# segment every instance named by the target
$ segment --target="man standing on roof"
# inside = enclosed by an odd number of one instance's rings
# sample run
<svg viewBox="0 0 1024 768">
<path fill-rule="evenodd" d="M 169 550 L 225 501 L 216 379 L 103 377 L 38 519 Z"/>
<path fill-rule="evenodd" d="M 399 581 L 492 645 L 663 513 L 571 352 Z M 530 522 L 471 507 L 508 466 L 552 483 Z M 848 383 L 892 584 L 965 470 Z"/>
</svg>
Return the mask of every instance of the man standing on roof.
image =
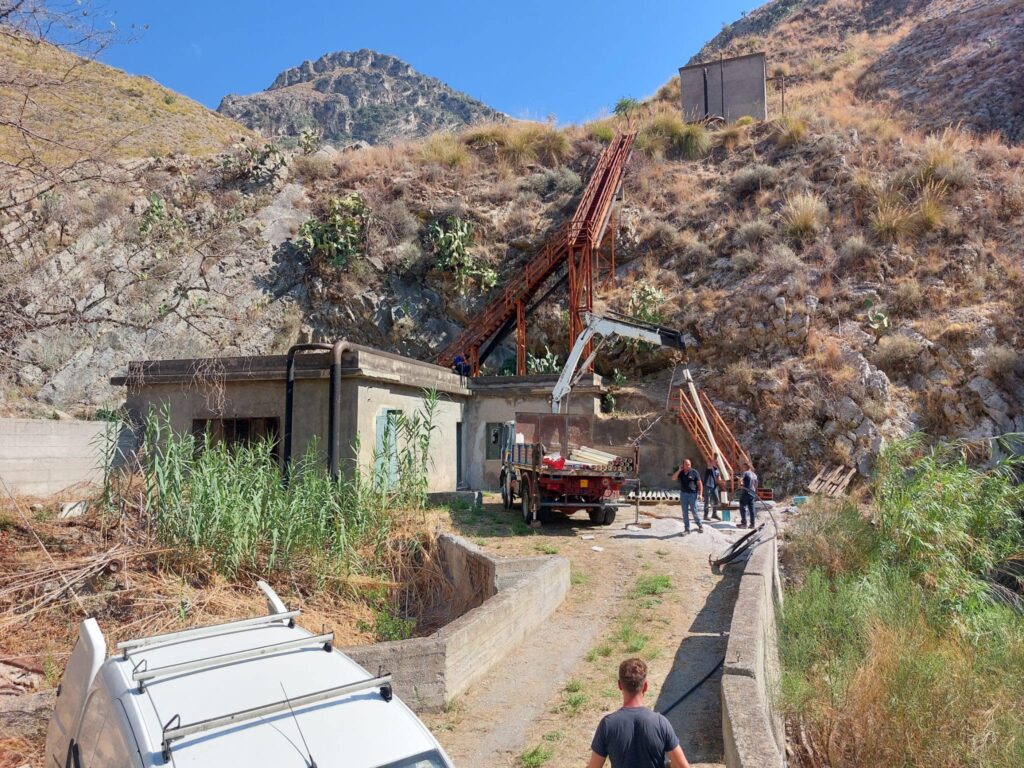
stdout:
<svg viewBox="0 0 1024 768">
<path fill-rule="evenodd" d="M 680 484 L 680 499 L 682 510 L 682 517 L 686 534 L 690 533 L 690 520 L 689 515 L 691 513 L 699 533 L 703 533 L 703 528 L 697 508 L 697 498 L 703 494 L 703 485 L 698 472 L 693 468 L 690 459 L 684 459 L 682 463 L 672 476 L 672 480 L 678 480 Z"/>
<path fill-rule="evenodd" d="M 744 462 L 743 467 L 744 471 L 742 475 L 742 489 L 740 493 L 740 507 L 741 519 L 740 528 L 748 527 L 752 529 L 755 527 L 755 502 L 757 495 L 758 483 L 759 479 L 750 462 Z M 747 522 L 749 512 L 749 527 Z"/>
<path fill-rule="evenodd" d="M 623 707 L 605 716 L 600 722 L 592 741 L 592 754 L 587 768 L 602 768 L 607 758 L 611 758 L 613 768 L 663 768 L 667 757 L 672 768 L 689 768 L 689 764 L 671 725 L 664 716 L 644 707 L 644 696 L 647 690 L 647 665 L 641 659 L 631 658 L 622 662 L 619 668 L 618 687 L 622 693 Z"/>
<path fill-rule="evenodd" d="M 719 516 L 717 512 L 717 506 L 720 502 L 719 487 L 719 481 L 721 477 L 721 473 L 718 465 L 718 458 L 716 454 L 716 460 L 707 465 L 704 476 L 704 493 L 703 498 L 704 502 L 703 519 L 706 521 L 711 519 L 720 520 Z"/>
</svg>

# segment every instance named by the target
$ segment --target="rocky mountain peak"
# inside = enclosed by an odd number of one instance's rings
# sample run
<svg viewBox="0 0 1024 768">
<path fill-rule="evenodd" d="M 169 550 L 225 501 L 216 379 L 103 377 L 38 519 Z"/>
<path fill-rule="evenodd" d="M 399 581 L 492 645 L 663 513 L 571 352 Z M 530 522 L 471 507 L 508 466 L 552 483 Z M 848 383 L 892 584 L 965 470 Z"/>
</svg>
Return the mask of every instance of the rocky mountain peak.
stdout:
<svg viewBox="0 0 1024 768">
<path fill-rule="evenodd" d="M 281 72 L 267 90 L 271 91 L 303 83 L 312 82 L 326 75 L 338 74 L 342 71 L 355 69 L 369 72 L 374 71 L 390 77 L 409 77 L 417 74 L 410 65 L 396 57 L 367 49 L 361 49 L 353 52 L 341 51 L 326 54 L 314 61 L 305 61 L 300 65 Z"/>
<path fill-rule="evenodd" d="M 295 137 L 305 128 L 316 128 L 326 140 L 336 144 L 362 141 L 375 144 L 420 137 L 435 131 L 458 129 L 477 122 L 500 120 L 503 115 L 477 100 L 454 90 L 441 81 L 418 72 L 407 63 L 393 56 L 366 49 L 353 52 L 343 51 L 329 53 L 280 73 L 266 91 L 246 96 L 228 95 L 221 102 L 218 111 L 269 137 Z"/>
</svg>

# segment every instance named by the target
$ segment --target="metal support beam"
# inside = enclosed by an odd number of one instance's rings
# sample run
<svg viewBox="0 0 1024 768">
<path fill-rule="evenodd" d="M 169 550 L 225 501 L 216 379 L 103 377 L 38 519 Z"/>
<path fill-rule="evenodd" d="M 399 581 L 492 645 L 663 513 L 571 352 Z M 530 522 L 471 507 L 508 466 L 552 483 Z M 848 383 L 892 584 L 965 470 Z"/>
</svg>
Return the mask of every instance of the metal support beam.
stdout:
<svg viewBox="0 0 1024 768">
<path fill-rule="evenodd" d="M 517 358 L 516 367 L 517 375 L 522 376 L 526 375 L 527 369 L 526 326 L 526 318 L 525 303 L 519 300 L 516 307 L 516 346 Z"/>
</svg>

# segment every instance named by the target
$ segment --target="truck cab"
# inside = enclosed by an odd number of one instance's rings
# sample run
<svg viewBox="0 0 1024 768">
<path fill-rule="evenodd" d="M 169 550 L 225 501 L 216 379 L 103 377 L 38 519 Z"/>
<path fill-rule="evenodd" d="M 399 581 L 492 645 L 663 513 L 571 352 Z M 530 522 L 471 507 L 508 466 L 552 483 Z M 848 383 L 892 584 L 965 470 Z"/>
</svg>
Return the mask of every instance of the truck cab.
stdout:
<svg viewBox="0 0 1024 768">
<path fill-rule="evenodd" d="M 105 639 L 95 619 L 86 619 L 58 690 L 56 706 L 48 725 L 44 765 L 48 768 L 147 768 L 158 766 L 206 768 L 234 765 L 273 768 L 287 766 L 329 768 L 450 768 L 451 762 L 429 730 L 393 692 L 390 674 L 371 674 L 333 647 L 333 633 L 313 634 L 295 624 L 299 612 L 287 610 L 276 594 L 262 582 L 270 611 L 261 617 L 121 642 L 115 655 L 108 657 Z"/>
</svg>

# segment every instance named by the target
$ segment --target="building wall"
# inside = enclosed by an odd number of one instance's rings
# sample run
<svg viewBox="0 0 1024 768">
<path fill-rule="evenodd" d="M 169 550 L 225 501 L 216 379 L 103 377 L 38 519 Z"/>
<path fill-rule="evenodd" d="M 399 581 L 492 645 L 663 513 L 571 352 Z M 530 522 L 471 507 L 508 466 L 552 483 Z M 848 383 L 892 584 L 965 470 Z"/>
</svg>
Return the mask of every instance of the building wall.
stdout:
<svg viewBox="0 0 1024 768">
<path fill-rule="evenodd" d="M 743 116 L 750 116 L 761 121 L 767 119 L 767 101 L 765 59 L 762 52 L 745 56 L 679 68 L 682 108 L 685 119 L 690 122 L 701 120 L 707 115 L 724 117 L 729 123 Z M 705 94 L 704 75 L 705 71 L 707 75 L 707 109 L 705 114 Z"/>
<path fill-rule="evenodd" d="M 13 492 L 33 496 L 48 496 L 81 484 L 102 484 L 103 474 L 102 470 L 103 458 L 100 442 L 104 433 L 105 422 L 94 421 L 25 419 L 0 419 L 0 477 Z"/>
<path fill-rule="evenodd" d="M 366 467 L 371 466 L 376 443 L 377 416 L 386 410 L 400 410 L 410 417 L 423 408 L 423 398 L 421 390 L 404 386 L 383 384 L 376 382 L 360 382 L 357 387 L 356 403 L 357 421 L 356 427 L 359 437 L 359 465 Z M 455 489 L 458 475 L 457 458 L 457 424 L 463 421 L 464 408 L 463 399 L 439 393 L 439 400 L 433 423 L 434 431 L 431 437 L 430 449 L 429 492 L 449 491 Z M 464 459 L 464 465 L 471 462 Z"/>
<path fill-rule="evenodd" d="M 129 394 L 127 404 L 131 415 L 140 421 L 152 409 L 169 408 L 172 429 L 180 433 L 190 432 L 194 419 L 235 418 L 278 418 L 283 442 L 286 382 L 282 381 L 227 382 L 223 385 L 223 393 L 210 396 L 194 386 L 175 384 L 148 384 Z M 422 405 L 421 389 L 367 381 L 354 377 L 342 379 L 340 423 L 342 467 L 351 467 L 354 459 L 363 467 L 371 466 L 376 440 L 376 417 L 384 408 L 397 409 L 411 415 Z M 325 378 L 296 380 L 293 417 L 293 459 L 302 456 L 312 445 L 322 461 L 326 461 L 329 417 L 329 380 Z M 432 466 L 428 491 L 452 491 L 456 485 L 456 423 L 462 419 L 462 399 L 442 394 L 436 417 L 430 452 Z M 359 455 L 354 451 L 358 436 Z"/>
<path fill-rule="evenodd" d="M 463 430 L 464 448 L 464 479 L 470 488 L 480 490 L 499 490 L 500 459 L 487 460 L 487 424 L 514 420 L 516 412 L 550 413 L 551 407 L 550 402 L 546 397 L 528 392 L 518 395 L 511 386 L 500 394 L 477 390 L 466 406 L 465 426 Z M 594 415 L 599 411 L 599 399 L 593 395 L 575 395 L 569 399 L 568 413 Z"/>
</svg>

